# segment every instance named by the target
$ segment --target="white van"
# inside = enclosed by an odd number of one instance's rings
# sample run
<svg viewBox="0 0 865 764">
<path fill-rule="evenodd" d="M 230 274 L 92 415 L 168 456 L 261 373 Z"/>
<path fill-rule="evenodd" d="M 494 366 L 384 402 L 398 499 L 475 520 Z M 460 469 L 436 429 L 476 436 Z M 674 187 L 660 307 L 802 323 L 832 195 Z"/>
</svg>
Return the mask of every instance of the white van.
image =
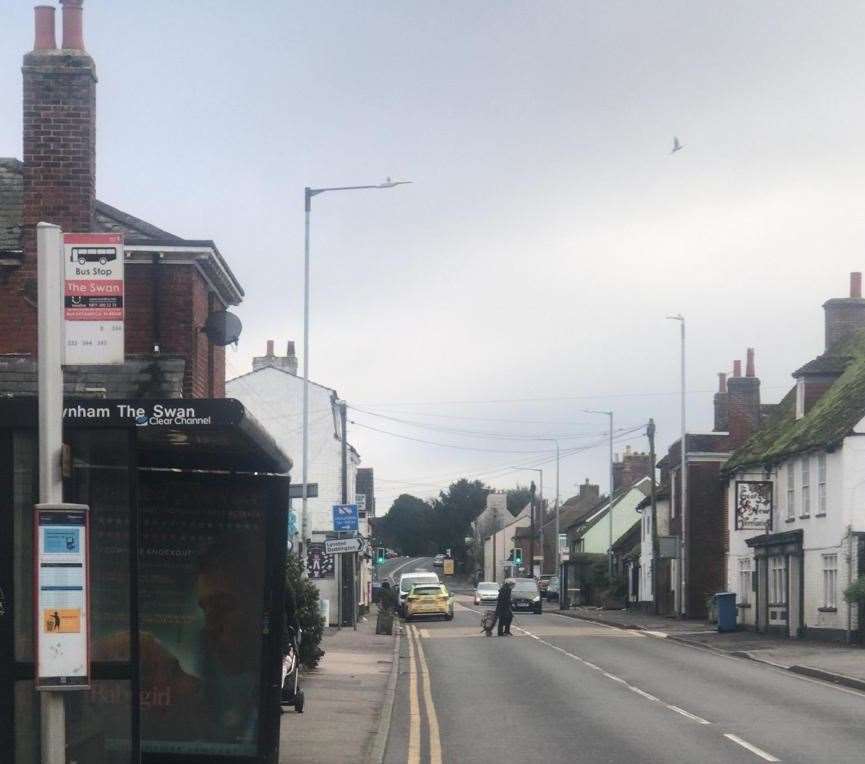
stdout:
<svg viewBox="0 0 865 764">
<path fill-rule="evenodd" d="M 441 583 L 437 574 L 429 571 L 416 571 L 408 573 L 402 574 L 399 581 L 398 604 L 399 614 L 404 615 L 404 608 L 406 597 L 410 592 L 412 587 L 417 584 L 436 584 Z"/>
</svg>

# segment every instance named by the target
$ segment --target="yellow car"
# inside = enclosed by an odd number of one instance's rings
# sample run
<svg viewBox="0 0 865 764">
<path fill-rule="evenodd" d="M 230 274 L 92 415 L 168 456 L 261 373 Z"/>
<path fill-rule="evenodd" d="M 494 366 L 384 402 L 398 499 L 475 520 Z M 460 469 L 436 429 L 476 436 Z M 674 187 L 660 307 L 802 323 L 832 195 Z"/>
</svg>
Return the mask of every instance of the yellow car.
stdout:
<svg viewBox="0 0 865 764">
<path fill-rule="evenodd" d="M 431 615 L 443 615 L 446 620 L 452 620 L 454 611 L 453 598 L 444 584 L 418 584 L 413 586 L 406 599 L 405 606 L 405 619 L 409 621 L 412 617 Z"/>
</svg>

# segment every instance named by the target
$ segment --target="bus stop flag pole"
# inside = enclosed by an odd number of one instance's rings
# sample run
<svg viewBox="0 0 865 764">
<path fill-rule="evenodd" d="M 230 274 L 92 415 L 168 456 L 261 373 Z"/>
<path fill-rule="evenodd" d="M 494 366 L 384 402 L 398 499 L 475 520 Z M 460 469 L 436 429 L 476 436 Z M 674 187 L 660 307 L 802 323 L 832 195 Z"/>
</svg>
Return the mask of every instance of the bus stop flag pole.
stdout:
<svg viewBox="0 0 865 764">
<path fill-rule="evenodd" d="M 64 274 L 62 230 L 57 226 L 40 222 L 37 226 L 38 341 L 39 478 L 39 498 L 41 504 L 59 504 L 63 501 L 61 468 L 63 379 L 62 373 L 63 333 L 63 294 Z M 41 747 L 43 764 L 66 764 L 65 710 L 63 693 L 44 690 L 41 695 Z"/>
</svg>

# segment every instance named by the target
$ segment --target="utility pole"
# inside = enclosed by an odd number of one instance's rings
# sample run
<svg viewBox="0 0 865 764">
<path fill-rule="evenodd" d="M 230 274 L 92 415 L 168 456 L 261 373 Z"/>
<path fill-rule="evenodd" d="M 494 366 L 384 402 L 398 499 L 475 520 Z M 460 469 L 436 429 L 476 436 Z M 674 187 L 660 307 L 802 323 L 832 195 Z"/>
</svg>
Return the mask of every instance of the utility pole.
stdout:
<svg viewBox="0 0 865 764">
<path fill-rule="evenodd" d="M 492 540 L 492 565 L 493 581 L 497 583 L 496 553 L 498 522 L 498 511 L 497 507 L 493 507 L 493 516 L 494 522 Z"/>
<path fill-rule="evenodd" d="M 684 616 L 687 611 L 687 596 L 686 598 L 688 556 L 687 551 L 687 514 L 688 510 L 687 479 L 688 466 L 687 460 L 686 425 L 686 362 L 685 358 L 686 340 L 685 318 L 680 313 L 666 318 L 680 322 L 680 387 L 680 408 L 681 428 L 680 451 L 680 501 L 681 535 L 679 547 L 679 580 L 677 584 L 679 592 L 679 601 L 678 616 Z"/>
<path fill-rule="evenodd" d="M 659 558 L 659 547 L 657 525 L 656 484 L 655 475 L 655 423 L 651 417 L 647 426 L 647 435 L 649 442 L 650 464 L 650 488 L 652 548 L 651 577 L 650 575 L 655 615 L 659 613 L 659 608 L 657 587 Z"/>
<path fill-rule="evenodd" d="M 613 497 L 614 492 L 613 433 L 613 411 L 608 412 L 609 418 L 609 474 L 610 496 L 610 506 L 608 514 L 608 525 L 609 543 L 608 576 L 612 584 L 613 572 Z"/>
<path fill-rule="evenodd" d="M 530 529 L 529 552 L 529 569 L 530 577 L 534 577 L 534 549 L 535 527 L 536 499 L 535 497 L 536 487 L 533 480 L 530 486 Z"/>
<path fill-rule="evenodd" d="M 347 406 L 345 401 L 339 401 L 341 428 L 341 504 L 348 504 L 348 452 L 347 429 Z M 357 600 L 355 583 L 357 564 L 357 553 L 353 552 L 349 555 L 339 555 L 340 558 L 348 557 L 350 562 L 347 591 L 351 591 L 351 621 L 353 628 L 357 630 Z M 341 570 L 340 587 L 344 585 L 345 577 L 345 571 Z M 342 613 L 339 618 L 342 620 Z"/>
</svg>

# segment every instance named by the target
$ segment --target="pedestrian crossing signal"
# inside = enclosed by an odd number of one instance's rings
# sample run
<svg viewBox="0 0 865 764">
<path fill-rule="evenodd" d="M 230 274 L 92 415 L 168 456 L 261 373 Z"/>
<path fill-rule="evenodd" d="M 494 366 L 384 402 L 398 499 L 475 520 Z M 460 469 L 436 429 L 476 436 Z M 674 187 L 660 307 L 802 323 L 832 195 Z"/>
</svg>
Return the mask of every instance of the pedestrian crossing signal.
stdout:
<svg viewBox="0 0 865 764">
<path fill-rule="evenodd" d="M 513 553 L 513 559 L 514 563 L 518 566 L 522 565 L 523 559 L 523 554 L 521 548 L 514 548 Z"/>
</svg>

